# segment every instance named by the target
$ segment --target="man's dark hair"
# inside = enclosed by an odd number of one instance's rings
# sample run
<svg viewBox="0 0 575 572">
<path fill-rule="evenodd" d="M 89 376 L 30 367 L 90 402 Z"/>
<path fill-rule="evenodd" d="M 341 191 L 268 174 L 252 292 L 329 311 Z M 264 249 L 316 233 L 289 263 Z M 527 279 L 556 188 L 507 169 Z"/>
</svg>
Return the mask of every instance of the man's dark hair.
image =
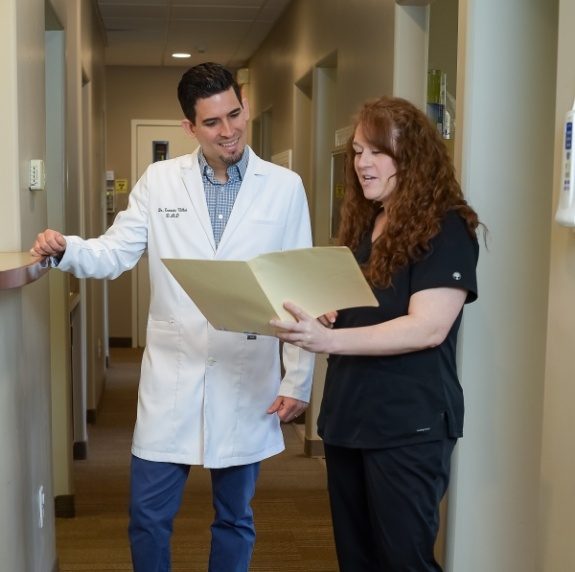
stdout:
<svg viewBox="0 0 575 572">
<path fill-rule="evenodd" d="M 198 99 L 207 98 L 226 91 L 232 86 L 241 105 L 241 89 L 230 71 L 221 65 L 213 62 L 207 62 L 195 66 L 187 70 L 183 75 L 178 85 L 178 99 L 185 117 L 195 124 L 196 114 L 195 106 Z"/>
</svg>

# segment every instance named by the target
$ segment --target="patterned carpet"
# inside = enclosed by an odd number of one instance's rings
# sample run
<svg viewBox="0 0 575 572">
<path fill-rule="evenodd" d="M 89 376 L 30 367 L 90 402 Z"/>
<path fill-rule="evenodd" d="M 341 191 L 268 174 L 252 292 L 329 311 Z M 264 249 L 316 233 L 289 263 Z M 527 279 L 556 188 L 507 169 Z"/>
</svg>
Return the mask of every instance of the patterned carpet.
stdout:
<svg viewBox="0 0 575 572">
<path fill-rule="evenodd" d="M 57 518 L 57 547 L 60 571 L 130 571 L 131 567 L 126 531 L 127 526 L 128 473 L 130 442 L 135 417 L 137 382 L 140 355 L 137 350 L 113 348 L 105 393 L 95 424 L 89 426 L 88 460 L 75 462 L 75 487 L 76 517 L 69 519 Z M 302 440 L 297 427 L 292 424 L 283 427 L 287 448 L 285 452 L 263 463 L 254 504 L 257 532 L 256 546 L 250 571 L 257 572 L 336 572 L 337 568 L 331 528 L 323 461 L 304 457 Z M 191 472 L 181 510 L 176 520 L 172 546 L 172 571 L 203 572 L 207 570 L 209 531 L 212 514 L 209 475 L 206 470 L 195 468 Z"/>
</svg>

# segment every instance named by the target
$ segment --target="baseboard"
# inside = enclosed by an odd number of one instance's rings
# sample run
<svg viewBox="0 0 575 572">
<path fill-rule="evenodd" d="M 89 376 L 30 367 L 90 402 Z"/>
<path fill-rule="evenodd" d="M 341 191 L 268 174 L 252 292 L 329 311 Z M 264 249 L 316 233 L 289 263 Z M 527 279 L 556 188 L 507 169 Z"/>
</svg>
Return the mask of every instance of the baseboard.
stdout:
<svg viewBox="0 0 575 572">
<path fill-rule="evenodd" d="M 132 341 L 131 337 L 110 337 L 109 340 L 109 347 L 113 347 L 130 348 L 132 347 Z"/>
<path fill-rule="evenodd" d="M 97 415 L 97 409 L 87 409 L 86 412 L 86 420 L 88 424 L 94 424 L 96 423 Z"/>
<path fill-rule="evenodd" d="M 86 410 L 86 420 L 88 424 L 96 424 L 98 416 L 102 401 L 102 397 L 104 394 L 106 386 L 106 375 L 104 374 L 100 396 L 96 405 L 96 408 L 90 408 Z"/>
<path fill-rule="evenodd" d="M 74 495 L 57 495 L 54 500 L 55 506 L 55 516 L 62 518 L 72 518 L 76 516 L 75 509 L 75 499 Z"/>
<path fill-rule="evenodd" d="M 87 441 L 82 441 L 80 442 L 74 442 L 73 447 L 73 460 L 83 460 L 87 459 Z"/>
<path fill-rule="evenodd" d="M 309 457 L 325 457 L 323 439 L 308 439 L 307 436 L 304 440 L 304 454 Z"/>
<path fill-rule="evenodd" d="M 293 420 L 293 423 L 300 424 L 305 424 L 306 420 L 306 410 L 304 410 L 300 415 Z"/>
</svg>

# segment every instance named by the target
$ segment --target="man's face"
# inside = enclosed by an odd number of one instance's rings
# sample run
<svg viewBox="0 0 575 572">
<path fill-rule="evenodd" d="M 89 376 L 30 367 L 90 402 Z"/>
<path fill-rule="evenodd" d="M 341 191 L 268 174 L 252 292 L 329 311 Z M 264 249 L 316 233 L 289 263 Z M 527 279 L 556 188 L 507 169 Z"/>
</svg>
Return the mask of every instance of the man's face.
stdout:
<svg viewBox="0 0 575 572">
<path fill-rule="evenodd" d="M 246 143 L 246 129 L 249 116 L 249 111 L 246 100 L 240 102 L 231 86 L 227 91 L 206 98 L 198 99 L 196 103 L 196 118 L 194 123 L 185 119 L 182 124 L 187 133 L 196 137 L 201 147 L 208 164 L 216 171 L 227 170 L 227 166 L 237 163 L 242 156 Z"/>
</svg>

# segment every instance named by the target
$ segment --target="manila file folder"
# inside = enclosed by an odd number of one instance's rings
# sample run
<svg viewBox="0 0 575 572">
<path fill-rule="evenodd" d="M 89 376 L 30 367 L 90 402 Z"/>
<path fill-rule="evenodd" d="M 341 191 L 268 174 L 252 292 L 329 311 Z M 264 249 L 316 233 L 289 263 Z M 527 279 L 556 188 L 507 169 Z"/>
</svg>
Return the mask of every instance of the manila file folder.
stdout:
<svg viewBox="0 0 575 572">
<path fill-rule="evenodd" d="M 248 261 L 222 260 L 162 259 L 167 268 L 214 328 L 229 331 L 273 335 L 274 331 L 268 322 L 275 317 L 289 321 L 295 319 L 283 306 L 284 301 L 290 301 L 301 307 L 312 316 L 318 317 L 330 311 L 359 306 L 378 306 L 378 302 L 363 275 L 351 251 L 346 247 L 315 247 L 262 254 Z"/>
</svg>

